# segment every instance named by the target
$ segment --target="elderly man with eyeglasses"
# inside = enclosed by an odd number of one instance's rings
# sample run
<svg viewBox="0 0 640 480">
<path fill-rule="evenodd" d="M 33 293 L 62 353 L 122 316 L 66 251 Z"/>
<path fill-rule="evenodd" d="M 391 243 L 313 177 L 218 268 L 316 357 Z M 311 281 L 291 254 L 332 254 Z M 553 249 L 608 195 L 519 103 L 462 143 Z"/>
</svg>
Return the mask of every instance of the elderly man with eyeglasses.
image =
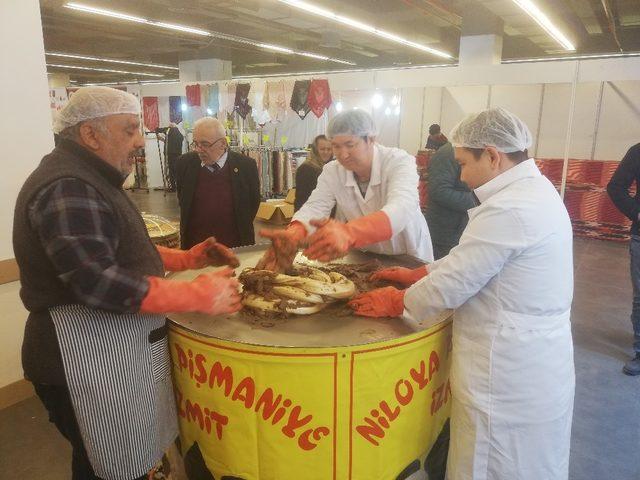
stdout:
<svg viewBox="0 0 640 480">
<path fill-rule="evenodd" d="M 183 249 L 187 249 L 212 236 L 219 242 L 231 248 L 255 243 L 253 221 L 260 203 L 260 192 L 258 172 L 256 162 L 251 158 L 229 150 L 224 125 L 218 120 L 211 117 L 204 117 L 194 123 L 192 151 L 180 157 L 176 170 L 177 191 L 181 216 L 181 241 Z"/>
</svg>

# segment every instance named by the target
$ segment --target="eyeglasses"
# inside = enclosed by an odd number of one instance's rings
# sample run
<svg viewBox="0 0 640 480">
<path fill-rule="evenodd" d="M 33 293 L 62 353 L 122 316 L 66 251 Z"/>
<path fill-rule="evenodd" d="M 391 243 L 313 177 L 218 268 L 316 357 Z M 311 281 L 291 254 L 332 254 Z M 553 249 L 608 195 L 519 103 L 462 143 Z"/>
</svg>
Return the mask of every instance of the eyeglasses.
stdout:
<svg viewBox="0 0 640 480">
<path fill-rule="evenodd" d="M 197 141 L 193 141 L 189 146 L 193 149 L 199 148 L 204 149 L 209 149 L 213 147 L 220 142 L 226 140 L 224 136 L 214 142 L 201 141 L 201 142 Z"/>
</svg>

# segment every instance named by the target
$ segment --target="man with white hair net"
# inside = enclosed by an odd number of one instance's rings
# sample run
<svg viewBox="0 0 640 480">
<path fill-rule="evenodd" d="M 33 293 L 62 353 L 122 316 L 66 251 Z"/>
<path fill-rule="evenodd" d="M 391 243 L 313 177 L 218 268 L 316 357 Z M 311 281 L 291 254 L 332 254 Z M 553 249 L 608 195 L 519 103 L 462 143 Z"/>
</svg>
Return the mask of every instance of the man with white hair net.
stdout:
<svg viewBox="0 0 640 480">
<path fill-rule="evenodd" d="M 420 210 L 417 186 L 418 180 L 415 159 L 403 150 L 385 147 L 376 143 L 377 129 L 371 116 L 362 110 L 350 110 L 337 115 L 330 121 L 327 132 L 336 160 L 326 164 L 309 199 L 295 214 L 287 230 L 263 230 L 259 234 L 272 240 L 273 244 L 258 264 L 259 268 L 282 271 L 290 266 L 300 245 L 309 245 L 303 252 L 308 258 L 325 262 L 345 256 L 351 248 L 362 248 L 372 252 L 391 255 L 408 254 L 426 263 L 433 260 L 431 240 L 426 222 Z M 328 219 L 334 206 L 336 210 L 336 220 Z"/>
<path fill-rule="evenodd" d="M 170 363 L 164 312 L 198 311 L 213 314 L 237 311 L 241 304 L 231 268 L 201 275 L 190 283 L 164 279 L 165 270 L 174 271 L 237 263 L 232 251 L 210 239 L 186 252 L 153 246 L 142 218 L 121 186 L 133 167 L 134 153 L 145 145 L 140 130 L 140 103 L 132 94 L 105 87 L 88 87 L 77 90 L 56 118 L 54 129 L 61 138 L 56 148 L 45 157 L 23 185 L 15 206 L 13 247 L 21 275 L 21 299 L 29 312 L 23 346 L 23 368 L 49 413 L 51 420 L 72 445 L 72 479 L 143 479 L 177 435 L 176 409 L 170 375 Z"/>
<path fill-rule="evenodd" d="M 435 314 L 445 309 L 455 309 L 453 324 L 451 386 L 452 391 L 451 436 L 447 471 L 449 480 L 540 480 L 567 480 L 575 380 L 570 316 L 573 288 L 572 229 L 566 209 L 554 186 L 541 173 L 526 151 L 531 144 L 531 135 L 526 125 L 516 116 L 500 107 L 468 116 L 450 134 L 461 169 L 461 178 L 476 194 L 481 204 L 469 211 L 469 222 L 457 246 L 444 258 L 420 269 L 388 269 L 375 273 L 374 278 L 403 279 L 407 285 L 416 282 L 405 291 L 388 287 L 366 293 L 349 302 L 358 314 L 369 316 L 401 316 L 427 327 Z"/>
</svg>

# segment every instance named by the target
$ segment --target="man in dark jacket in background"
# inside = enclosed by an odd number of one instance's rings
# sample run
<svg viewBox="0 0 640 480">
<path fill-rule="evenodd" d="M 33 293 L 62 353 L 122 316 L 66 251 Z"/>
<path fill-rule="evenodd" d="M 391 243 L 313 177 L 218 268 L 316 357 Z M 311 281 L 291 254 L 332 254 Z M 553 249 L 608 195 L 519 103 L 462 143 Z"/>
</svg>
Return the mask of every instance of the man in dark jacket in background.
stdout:
<svg viewBox="0 0 640 480">
<path fill-rule="evenodd" d="M 178 158 L 183 154 L 183 147 L 184 137 L 178 128 L 174 123 L 171 123 L 166 132 L 166 141 L 165 145 L 166 151 L 165 155 L 167 160 L 169 185 L 171 191 L 175 191 L 176 187 L 176 171 Z"/>
<path fill-rule="evenodd" d="M 624 365 L 623 372 L 629 375 L 640 375 L 640 231 L 639 226 L 640 204 L 640 143 L 630 148 L 622 160 L 607 187 L 608 193 L 616 207 L 632 221 L 630 246 L 631 276 L 633 288 L 633 301 L 631 318 L 634 334 L 634 357 Z M 635 198 L 631 196 L 630 189 L 634 181 L 636 186 Z"/>
<path fill-rule="evenodd" d="M 181 245 L 184 249 L 189 248 L 212 236 L 219 242 L 231 248 L 255 243 L 253 222 L 260 203 L 260 189 L 258 172 L 256 162 L 251 158 L 229 150 L 224 127 L 220 121 L 211 117 L 204 117 L 194 123 L 192 151 L 178 158 L 176 173 L 177 191 L 180 208 Z"/>
<path fill-rule="evenodd" d="M 447 255 L 452 248 L 457 245 L 468 220 L 467 210 L 476 206 L 475 196 L 460 179 L 460 167 L 455 158 L 454 148 L 448 141 L 438 149 L 431 159 L 428 168 L 427 182 L 429 198 L 425 215 L 432 240 L 434 255 L 436 260 Z"/>
</svg>

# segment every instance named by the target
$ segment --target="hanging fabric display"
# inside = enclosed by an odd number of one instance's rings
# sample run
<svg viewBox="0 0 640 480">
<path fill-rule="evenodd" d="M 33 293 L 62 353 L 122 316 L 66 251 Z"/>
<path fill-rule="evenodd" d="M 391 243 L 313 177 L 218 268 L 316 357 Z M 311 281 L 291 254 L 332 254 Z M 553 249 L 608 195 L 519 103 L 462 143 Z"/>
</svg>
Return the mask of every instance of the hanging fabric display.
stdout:
<svg viewBox="0 0 640 480">
<path fill-rule="evenodd" d="M 169 96 L 162 96 L 158 98 L 158 107 L 159 125 L 164 127 L 169 125 L 170 121 L 170 117 Z"/>
<path fill-rule="evenodd" d="M 249 97 L 249 103 L 252 109 L 251 113 L 251 117 L 260 128 L 264 127 L 270 120 L 270 116 L 267 109 L 264 106 L 264 99 L 266 92 L 266 82 L 262 81 L 257 81 L 252 84 Z"/>
<path fill-rule="evenodd" d="M 229 83 L 227 86 L 227 96 L 226 101 L 225 116 L 222 120 L 227 121 L 227 117 L 232 115 L 234 111 L 234 106 L 235 100 L 237 83 Z"/>
<path fill-rule="evenodd" d="M 187 106 L 201 106 L 201 88 L 199 84 L 193 85 L 186 85 L 186 90 Z"/>
<path fill-rule="evenodd" d="M 324 111 L 330 107 L 332 103 L 331 95 L 328 80 L 326 79 L 313 79 L 309 87 L 308 96 L 308 103 L 311 110 L 318 119 L 323 115 Z"/>
<path fill-rule="evenodd" d="M 241 118 L 245 119 L 247 115 L 251 112 L 252 108 L 249 104 L 249 95 L 251 84 L 247 83 L 237 84 L 234 106 L 234 110 L 237 111 Z"/>
<path fill-rule="evenodd" d="M 302 120 L 306 117 L 310 110 L 308 102 L 309 87 L 311 82 L 308 80 L 296 80 L 294 86 L 290 103 L 291 108 Z"/>
<path fill-rule="evenodd" d="M 205 106 L 207 109 L 207 115 L 214 115 L 218 114 L 219 110 L 219 93 L 218 84 L 214 84 L 210 85 L 205 85 L 203 95 Z"/>
<path fill-rule="evenodd" d="M 287 107 L 287 98 L 285 92 L 285 85 L 284 81 L 272 81 L 267 83 L 265 90 L 264 107 L 269 113 L 271 121 L 282 122 L 285 118 Z"/>
<path fill-rule="evenodd" d="M 159 126 L 158 97 L 143 97 L 143 119 L 144 125 L 148 131 L 154 132 Z"/>
<path fill-rule="evenodd" d="M 183 119 L 182 112 L 182 97 L 178 96 L 169 96 L 169 114 L 170 112 L 169 118 L 170 122 L 177 124 L 181 123 Z"/>
</svg>

